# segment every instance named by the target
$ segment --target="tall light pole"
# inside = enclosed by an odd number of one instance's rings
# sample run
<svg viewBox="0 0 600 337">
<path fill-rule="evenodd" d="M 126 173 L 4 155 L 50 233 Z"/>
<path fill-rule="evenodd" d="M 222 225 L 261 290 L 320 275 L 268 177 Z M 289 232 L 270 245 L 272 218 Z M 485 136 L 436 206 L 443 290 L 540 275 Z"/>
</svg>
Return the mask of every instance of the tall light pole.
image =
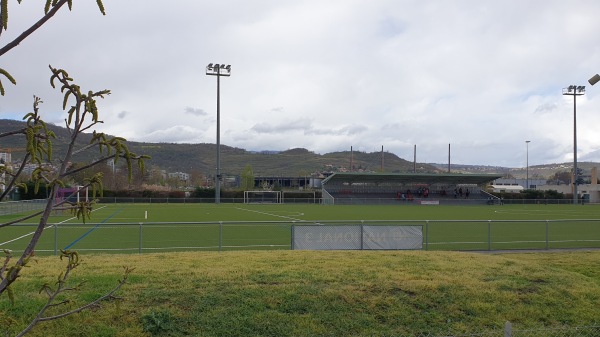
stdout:
<svg viewBox="0 0 600 337">
<path fill-rule="evenodd" d="M 526 189 L 529 189 L 529 172 L 528 155 L 528 146 L 530 142 L 529 140 L 526 140 L 526 176 Z"/>
<path fill-rule="evenodd" d="M 216 162 L 215 192 L 215 203 L 218 204 L 220 203 L 220 184 L 221 180 L 220 165 L 220 76 L 231 76 L 231 65 L 217 64 L 210 63 L 206 68 L 206 75 L 217 76 L 217 120 L 216 143 L 216 151 L 217 155 Z"/>
<path fill-rule="evenodd" d="M 573 96 L 574 102 L 573 111 L 574 109 L 574 121 L 573 125 L 574 135 L 574 152 L 573 185 L 573 205 L 578 203 L 577 178 L 577 135 L 576 112 L 576 97 L 585 94 L 585 86 L 579 86 L 571 85 L 568 87 L 563 89 L 562 95 L 569 95 Z"/>
</svg>

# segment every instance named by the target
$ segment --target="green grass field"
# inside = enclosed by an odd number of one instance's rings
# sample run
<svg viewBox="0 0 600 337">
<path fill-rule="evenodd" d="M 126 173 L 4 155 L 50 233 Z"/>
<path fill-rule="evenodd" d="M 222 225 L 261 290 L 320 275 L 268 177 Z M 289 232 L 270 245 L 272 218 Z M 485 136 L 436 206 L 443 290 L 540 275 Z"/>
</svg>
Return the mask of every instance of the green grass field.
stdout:
<svg viewBox="0 0 600 337">
<path fill-rule="evenodd" d="M 600 207 L 591 205 L 431 206 L 364 206 L 197 204 L 109 204 L 97 206 L 91 221 L 85 224 L 66 215 L 54 215 L 38 248 L 41 254 L 52 254 L 56 238 L 58 248 L 70 248 L 83 252 L 138 253 L 141 241 L 144 254 L 86 254 L 73 277 L 72 284 L 84 283 L 81 289 L 70 293 L 74 304 L 88 303 L 112 288 L 126 265 L 135 269 L 119 296 L 125 300 L 105 303 L 102 310 L 91 310 L 59 320 L 41 324 L 32 331 L 31 336 L 443 336 L 473 333 L 479 336 L 501 335 L 503 323 L 510 320 L 515 328 L 515 335 L 540 336 L 558 335 L 562 331 L 588 336 L 597 336 L 600 273 L 597 264 L 600 251 L 520 252 L 487 254 L 441 251 L 445 250 L 514 249 L 600 247 Z M 289 251 L 292 223 L 359 223 L 422 225 L 426 234 L 428 251 Z M 0 296 L 0 334 L 13 335 L 25 326 L 47 299 L 39 290 L 42 284 L 54 284 L 65 263 L 55 256 L 36 256 L 14 286 L 16 305 Z M 35 225 L 10 226 L 1 230 L 0 248 L 21 249 Z"/>
<path fill-rule="evenodd" d="M 429 250 L 477 250 L 569 248 L 600 248 L 600 207 L 593 205 L 548 205 L 452 206 L 343 205 L 331 206 L 296 204 L 99 204 L 95 208 L 92 218 L 85 223 L 67 214 L 55 214 L 49 219 L 50 224 L 37 248 L 40 253 L 52 253 L 59 249 L 73 249 L 83 252 L 137 252 L 194 250 L 291 249 L 291 226 L 303 224 L 347 224 L 422 225 L 424 238 L 423 248 Z M 35 222 L 3 228 L 3 234 L 0 240 L 0 249 L 11 249 L 17 251 L 23 248 L 34 228 Z M 2 222 L 23 214 L 0 217 Z"/>
</svg>

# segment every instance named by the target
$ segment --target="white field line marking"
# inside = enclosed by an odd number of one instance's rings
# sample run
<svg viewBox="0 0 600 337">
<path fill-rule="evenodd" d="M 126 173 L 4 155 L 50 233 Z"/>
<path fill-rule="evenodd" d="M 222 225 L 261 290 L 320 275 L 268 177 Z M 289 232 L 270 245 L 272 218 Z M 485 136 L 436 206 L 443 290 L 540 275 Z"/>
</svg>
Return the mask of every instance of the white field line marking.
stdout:
<svg viewBox="0 0 600 337">
<path fill-rule="evenodd" d="M 494 213 L 503 214 L 519 214 L 534 215 L 538 216 L 543 215 L 550 215 L 554 216 L 561 215 L 568 216 L 574 214 L 579 214 L 579 212 L 574 210 L 573 211 L 567 210 L 561 210 L 557 211 L 549 210 L 529 210 L 511 209 L 506 210 L 494 210 Z M 573 219 L 576 220 L 578 219 Z"/>
<path fill-rule="evenodd" d="M 292 217 L 274 214 L 272 213 L 262 212 L 260 211 L 247 209 L 241 208 L 236 207 L 235 209 L 240 210 L 257 213 L 260 214 L 276 217 L 287 219 L 294 221 L 307 222 L 306 220 L 294 218 Z"/>
<path fill-rule="evenodd" d="M 29 233 L 5 242 L 0 243 L 0 246 L 19 240 L 32 235 L 36 232 L 35 231 Z M 59 225 L 72 220 L 77 218 L 75 217 L 71 217 L 71 218 L 64 220 L 58 223 Z M 45 227 L 45 229 L 55 227 L 55 225 L 49 225 Z M 103 206 L 99 208 L 91 211 L 93 212 L 108 206 Z"/>
<path fill-rule="evenodd" d="M 184 249 L 182 250 L 197 249 L 216 249 L 220 246 L 175 246 L 173 247 L 165 247 L 145 248 L 141 249 L 144 250 L 155 251 L 162 250 L 177 250 Z M 139 251 L 139 247 L 132 248 L 113 248 L 83 249 L 79 249 L 78 252 L 87 251 Z M 289 247 L 289 245 L 229 245 L 227 246 L 221 246 L 221 248 L 235 248 L 258 247 Z M 54 250 L 36 250 L 42 252 L 51 252 Z"/>
<path fill-rule="evenodd" d="M 463 244 L 487 244 L 488 242 L 481 241 L 477 241 L 471 242 L 466 241 L 462 242 L 459 241 L 455 242 L 429 242 L 428 245 L 432 245 Z M 549 240 L 548 243 L 562 243 L 583 242 L 600 242 L 600 240 L 588 239 L 573 239 L 569 240 Z M 491 244 L 504 244 L 527 243 L 545 243 L 545 240 L 532 240 L 528 241 L 495 241 Z"/>
</svg>

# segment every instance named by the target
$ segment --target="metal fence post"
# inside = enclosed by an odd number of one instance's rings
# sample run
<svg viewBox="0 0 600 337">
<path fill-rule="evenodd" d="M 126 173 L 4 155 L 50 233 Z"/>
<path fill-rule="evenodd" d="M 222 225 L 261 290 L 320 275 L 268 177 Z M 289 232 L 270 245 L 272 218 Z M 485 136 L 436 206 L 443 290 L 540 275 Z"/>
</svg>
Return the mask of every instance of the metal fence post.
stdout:
<svg viewBox="0 0 600 337">
<path fill-rule="evenodd" d="M 491 220 L 488 220 L 488 250 L 491 251 Z"/>
<path fill-rule="evenodd" d="M 428 250 L 428 236 L 429 224 L 429 220 L 426 220 L 425 229 L 425 250 Z"/>
<path fill-rule="evenodd" d="M 58 255 L 58 223 L 55 223 L 54 226 L 54 254 L 55 256 Z"/>
<path fill-rule="evenodd" d="M 547 251 L 549 248 L 549 220 L 546 220 L 546 247 L 545 247 Z"/>
<path fill-rule="evenodd" d="M 362 251 L 364 248 L 363 244 L 364 242 L 364 231 L 363 226 L 364 224 L 364 220 L 361 220 L 360 231 L 360 250 Z"/>
<path fill-rule="evenodd" d="M 139 254 L 142 254 L 142 250 L 143 236 L 143 224 L 141 221 L 139 224 Z"/>
<path fill-rule="evenodd" d="M 296 233 L 296 222 L 295 220 L 292 224 L 292 236 L 290 242 L 290 249 L 293 250 L 294 250 L 294 241 Z"/>
<path fill-rule="evenodd" d="M 219 252 L 221 252 L 222 248 L 222 237 L 223 227 L 223 223 L 221 220 L 219 223 Z"/>
</svg>

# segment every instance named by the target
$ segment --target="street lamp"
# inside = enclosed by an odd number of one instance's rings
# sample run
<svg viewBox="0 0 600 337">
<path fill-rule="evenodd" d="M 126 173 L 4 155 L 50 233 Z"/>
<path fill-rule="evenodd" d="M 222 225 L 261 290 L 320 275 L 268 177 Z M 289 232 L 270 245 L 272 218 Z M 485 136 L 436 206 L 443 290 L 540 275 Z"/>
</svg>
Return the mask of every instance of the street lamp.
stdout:
<svg viewBox="0 0 600 337">
<path fill-rule="evenodd" d="M 574 135 L 574 157 L 573 180 L 573 204 L 578 204 L 577 179 L 577 144 L 576 109 L 576 97 L 585 94 L 585 86 L 579 86 L 571 85 L 568 87 L 563 89 L 562 95 L 569 95 L 573 96 L 574 102 L 574 121 L 573 125 Z M 594 76 L 590 81 L 596 77 Z"/>
<path fill-rule="evenodd" d="M 217 64 L 210 63 L 206 68 L 206 75 L 217 76 L 217 123 L 216 140 L 217 154 L 216 163 L 215 192 L 215 203 L 218 204 L 220 203 L 220 184 L 221 180 L 220 165 L 220 76 L 231 76 L 231 65 Z"/>
<path fill-rule="evenodd" d="M 526 140 L 526 149 L 527 147 L 526 154 L 526 189 L 529 189 L 529 173 L 528 156 L 528 146 L 530 142 L 529 140 Z"/>
</svg>

